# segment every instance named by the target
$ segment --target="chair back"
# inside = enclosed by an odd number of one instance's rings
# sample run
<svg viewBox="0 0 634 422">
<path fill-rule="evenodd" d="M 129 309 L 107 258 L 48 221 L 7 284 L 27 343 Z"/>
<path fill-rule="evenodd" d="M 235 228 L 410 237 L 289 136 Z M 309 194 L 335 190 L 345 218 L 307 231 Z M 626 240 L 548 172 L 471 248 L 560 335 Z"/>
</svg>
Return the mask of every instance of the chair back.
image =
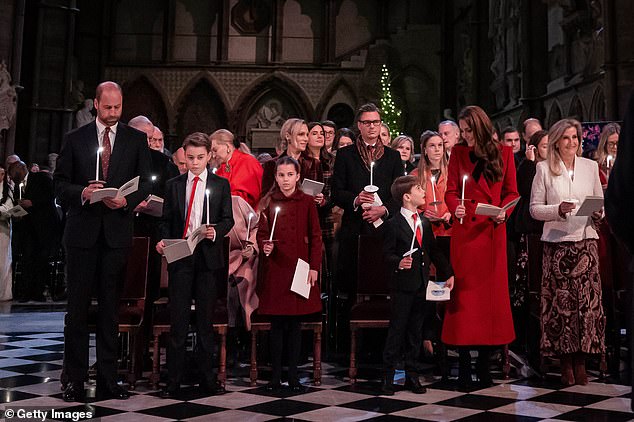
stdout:
<svg viewBox="0 0 634 422">
<path fill-rule="evenodd" d="M 121 300 L 126 301 L 144 300 L 146 296 L 149 247 L 150 241 L 148 237 L 134 237 L 128 260 L 124 282 L 121 294 Z"/>
<path fill-rule="evenodd" d="M 383 250 L 383 238 L 376 236 L 364 235 L 360 235 L 358 241 L 358 247 L 357 296 L 388 296 L 390 281 L 387 273 Z"/>
</svg>

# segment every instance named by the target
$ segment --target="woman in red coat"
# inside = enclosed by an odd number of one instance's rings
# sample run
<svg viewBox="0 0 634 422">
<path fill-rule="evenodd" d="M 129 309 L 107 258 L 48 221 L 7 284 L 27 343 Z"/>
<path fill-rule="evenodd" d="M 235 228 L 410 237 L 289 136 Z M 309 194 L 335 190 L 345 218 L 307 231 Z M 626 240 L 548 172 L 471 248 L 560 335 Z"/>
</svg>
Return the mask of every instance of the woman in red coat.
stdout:
<svg viewBox="0 0 634 422">
<path fill-rule="evenodd" d="M 320 289 L 317 283 L 322 254 L 322 245 L 321 232 L 317 210 L 313 197 L 305 194 L 299 189 L 300 169 L 299 163 L 291 157 L 285 156 L 276 161 L 275 183 L 270 192 L 264 197 L 260 206 L 262 213 L 257 235 L 258 244 L 264 253 L 263 264 L 258 285 L 259 304 L 258 313 L 270 316 L 271 324 L 270 338 L 272 365 L 272 378 L 266 389 L 275 390 L 280 388 L 284 334 L 287 333 L 288 362 L 288 382 L 292 390 L 300 392 L 301 388 L 297 374 L 297 365 L 300 357 L 301 339 L 301 316 L 321 311 Z M 303 259 L 310 267 L 308 281 L 311 285 L 308 299 L 290 290 L 298 260 Z M 276 209 L 279 209 L 273 233 L 273 242 L 269 241 L 270 235 L 275 219 Z"/>
<path fill-rule="evenodd" d="M 448 168 L 447 190 L 444 200 L 456 219 L 452 227 L 451 262 L 455 272 L 455 286 L 446 309 L 442 338 L 444 343 L 460 347 L 459 385 L 466 388 L 472 383 L 470 349 L 477 349 L 479 353 L 476 365 L 477 375 L 482 386 L 493 385 L 488 365 L 492 347 L 510 343 L 515 337 L 507 282 L 506 237 L 505 221 L 511 213 L 512 209 L 493 217 L 476 215 L 475 210 L 478 203 L 490 204 L 501 207 L 517 198 L 516 176 L 512 148 L 503 146 L 492 138 L 494 130 L 490 119 L 482 109 L 476 106 L 468 106 L 459 114 L 459 124 L 462 136 L 467 144 L 454 146 Z M 464 180 L 464 205 L 461 200 L 463 187 Z"/>
</svg>

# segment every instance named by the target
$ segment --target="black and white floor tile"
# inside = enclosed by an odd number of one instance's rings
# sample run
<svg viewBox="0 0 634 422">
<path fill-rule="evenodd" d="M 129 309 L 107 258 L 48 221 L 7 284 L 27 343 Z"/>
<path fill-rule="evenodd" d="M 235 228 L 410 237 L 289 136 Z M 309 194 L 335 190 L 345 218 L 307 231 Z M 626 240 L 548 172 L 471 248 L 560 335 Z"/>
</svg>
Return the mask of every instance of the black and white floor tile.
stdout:
<svg viewBox="0 0 634 422">
<path fill-rule="evenodd" d="M 556 377 L 543 380 L 522 379 L 505 382 L 498 381 L 494 387 L 464 393 L 454 390 L 453 386 L 432 377 L 427 378 L 428 393 L 419 396 L 401 389 L 392 397 L 380 396 L 378 379 L 359 379 L 357 384 L 351 385 L 342 376 L 346 369 L 324 363 L 323 385 L 309 388 L 299 395 L 288 392 L 272 393 L 265 391 L 263 385 L 249 388 L 246 377 L 249 371 L 244 370 L 244 377 L 231 377 L 227 383 L 228 394 L 214 397 L 203 397 L 195 387 L 185 387 L 182 400 L 160 399 L 156 391 L 149 389 L 146 383 L 140 382 L 129 400 L 121 401 L 114 400 L 98 401 L 89 399 L 87 404 L 65 403 L 61 398 L 60 381 L 63 346 L 63 336 L 61 332 L 6 331 L 0 334 L 0 409 L 30 407 L 63 409 L 67 411 L 90 411 L 103 421 L 157 422 L 178 420 L 195 421 L 262 421 L 286 419 L 304 421 L 404 421 L 415 420 L 438 421 L 604 421 L 614 422 L 634 420 L 634 414 L 630 413 L 630 386 L 593 380 L 589 385 L 564 388 L 557 383 Z M 310 368 L 306 366 L 304 374 L 308 377 Z M 374 372 L 361 370 L 360 374 L 370 374 Z M 94 385 L 87 390 L 94 392 Z"/>
</svg>

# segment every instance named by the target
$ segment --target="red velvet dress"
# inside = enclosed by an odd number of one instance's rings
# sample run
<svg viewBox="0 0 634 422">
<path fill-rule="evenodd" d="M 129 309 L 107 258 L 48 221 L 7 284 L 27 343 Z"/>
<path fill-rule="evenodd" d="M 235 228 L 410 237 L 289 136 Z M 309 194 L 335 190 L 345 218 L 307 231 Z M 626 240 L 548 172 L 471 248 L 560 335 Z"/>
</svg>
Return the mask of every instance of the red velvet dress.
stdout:
<svg viewBox="0 0 634 422">
<path fill-rule="evenodd" d="M 458 144 L 453 148 L 448 170 L 448 179 L 445 200 L 452 215 L 460 203 L 463 175 L 468 175 L 465 191 L 466 214 L 461 225 L 457 219 L 452 226 L 451 261 L 455 275 L 455 285 L 451 295 L 451 299 L 447 305 L 442 333 L 442 341 L 447 344 L 461 346 L 484 345 L 501 345 L 511 343 L 515 337 L 511 311 L 507 275 L 506 242 L 506 224 L 497 225 L 488 217 L 474 214 L 478 203 L 486 203 L 501 207 L 518 197 L 515 168 L 512 147 L 502 147 L 503 167 L 503 179 L 499 182 L 489 184 L 482 174 L 476 183 L 473 173 L 476 165 L 470 158 L 471 148 Z M 512 213 L 509 209 L 506 216 Z"/>
<path fill-rule="evenodd" d="M 274 249 L 270 256 L 261 255 L 262 266 L 259 274 L 258 289 L 259 304 L 258 313 L 264 315 L 307 315 L 321 311 L 320 289 L 318 284 L 312 287 L 308 300 L 290 290 L 298 258 L 308 262 L 311 270 L 320 271 L 322 255 L 322 245 L 321 232 L 317 210 L 313 197 L 305 194 L 299 189 L 288 198 L 280 192 L 273 194 L 269 206 L 262 211 L 257 234 L 258 243 L 262 251 L 263 240 L 269 240 L 270 230 L 273 223 L 276 206 L 280 207 L 273 238 L 275 240 Z"/>
<path fill-rule="evenodd" d="M 236 149 L 233 153 L 232 156 L 227 164 L 221 164 L 217 170 L 216 174 L 229 180 L 231 195 L 240 196 L 255 210 L 260 199 L 262 183 L 262 176 L 263 170 L 261 164 L 253 156 L 244 153 Z"/>
</svg>

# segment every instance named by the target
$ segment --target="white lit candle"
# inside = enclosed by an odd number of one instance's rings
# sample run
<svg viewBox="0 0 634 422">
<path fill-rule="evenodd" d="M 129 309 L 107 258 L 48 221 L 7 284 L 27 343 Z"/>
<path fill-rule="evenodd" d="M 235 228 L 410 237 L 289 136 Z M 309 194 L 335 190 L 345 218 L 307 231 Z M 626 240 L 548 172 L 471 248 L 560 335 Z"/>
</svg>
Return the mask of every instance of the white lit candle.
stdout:
<svg viewBox="0 0 634 422">
<path fill-rule="evenodd" d="M 249 238 L 250 232 L 251 221 L 254 215 L 252 212 L 250 212 L 248 218 L 247 230 L 246 235 L 245 241 L 248 242 Z"/>
<path fill-rule="evenodd" d="M 375 164 L 374 160 L 370 165 L 370 185 L 373 186 L 373 168 Z"/>
<path fill-rule="evenodd" d="M 100 154 L 102 153 L 103 149 L 104 148 L 100 147 L 97 149 L 96 162 L 96 166 L 95 181 L 99 181 L 99 170 Z"/>
<path fill-rule="evenodd" d="M 273 240 L 274 232 L 278 215 L 279 211 L 280 211 L 280 207 L 279 206 L 275 208 L 275 213 L 273 223 L 271 229 L 269 240 L 270 241 L 272 241 Z"/>
<path fill-rule="evenodd" d="M 151 181 L 154 182 L 157 180 L 157 176 L 156 175 L 152 175 L 151 177 Z"/>
<path fill-rule="evenodd" d="M 435 188 L 436 178 L 437 177 L 433 176 L 431 178 L 432 191 L 433 195 L 433 202 L 435 203 L 437 202 Z"/>
<path fill-rule="evenodd" d="M 572 187 L 573 183 L 574 171 L 573 170 L 569 170 L 568 173 L 570 181 L 569 182 L 569 199 L 572 199 Z"/>
<path fill-rule="evenodd" d="M 611 162 L 613 161 L 613 157 L 612 155 L 608 155 L 606 159 L 606 166 L 608 170 L 609 170 L 611 166 Z"/>
<path fill-rule="evenodd" d="M 414 249 L 415 242 L 416 238 L 416 234 L 417 228 L 420 223 L 418 219 L 415 222 L 414 226 L 414 230 L 412 239 L 410 249 L 410 251 Z"/>
<path fill-rule="evenodd" d="M 22 181 L 19 185 L 18 193 L 19 197 L 19 198 L 17 199 L 22 200 L 22 193 L 24 184 Z"/>
<path fill-rule="evenodd" d="M 461 205 L 464 205 L 465 197 L 465 189 L 466 181 L 468 178 L 467 174 L 463 176 L 462 184 L 461 203 Z M 463 222 L 463 218 L 460 218 L 460 224 L 464 223 Z"/>
<path fill-rule="evenodd" d="M 217 169 L 215 166 L 212 170 L 212 173 L 215 174 L 216 174 L 217 170 Z"/>
<path fill-rule="evenodd" d="M 210 224 L 209 217 L 209 204 L 210 190 L 208 189 L 207 188 L 205 192 L 206 194 L 206 224 L 208 225 Z"/>
</svg>

